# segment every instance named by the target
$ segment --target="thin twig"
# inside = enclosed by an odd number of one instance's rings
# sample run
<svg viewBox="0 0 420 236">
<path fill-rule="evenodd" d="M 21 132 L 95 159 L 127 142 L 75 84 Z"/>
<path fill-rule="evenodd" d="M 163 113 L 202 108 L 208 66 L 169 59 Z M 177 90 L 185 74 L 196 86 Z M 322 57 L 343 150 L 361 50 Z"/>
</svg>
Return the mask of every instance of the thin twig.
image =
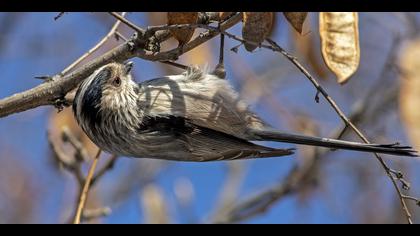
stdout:
<svg viewBox="0 0 420 236">
<path fill-rule="evenodd" d="M 364 135 L 350 120 L 342 111 L 335 102 L 329 95 L 326 91 L 315 79 L 299 62 L 296 57 L 293 56 L 287 52 L 271 39 L 266 39 L 271 45 L 257 44 L 253 42 L 249 42 L 234 35 L 224 31 L 220 33 L 223 33 L 229 37 L 234 39 L 243 43 L 245 42 L 254 44 L 264 48 L 270 49 L 274 51 L 279 52 L 283 55 L 290 61 L 307 77 L 317 90 L 317 94 L 319 93 L 323 95 L 323 96 L 346 125 L 352 129 L 365 143 L 370 143 L 368 139 Z M 380 163 L 382 167 L 391 181 L 399 197 L 403 210 L 405 213 L 408 224 L 412 224 L 411 214 L 403 197 L 402 198 L 402 193 L 395 180 L 390 168 L 380 156 L 376 153 L 374 153 L 375 156 Z M 218 28 L 213 27 L 215 31 Z"/>
<path fill-rule="evenodd" d="M 173 66 L 179 68 L 184 69 L 182 70 L 186 70 L 190 67 L 179 63 L 178 63 L 171 61 L 160 61 L 160 63 L 161 63 Z"/>
<path fill-rule="evenodd" d="M 94 186 L 97 181 L 106 173 L 111 169 L 113 168 L 115 164 L 118 159 L 118 156 L 114 154 L 109 158 L 108 162 L 105 163 L 102 168 L 97 171 L 96 175 L 92 178 L 91 185 L 92 186 Z"/>
<path fill-rule="evenodd" d="M 342 111 L 333 99 L 329 95 L 326 91 L 317 81 L 300 63 L 297 59 L 282 48 L 276 43 L 270 39 L 266 39 L 271 45 L 260 44 L 253 42 L 245 40 L 222 29 L 217 28 L 217 27 L 197 25 L 197 27 L 202 27 L 211 30 L 218 31 L 223 34 L 229 37 L 242 43 L 249 43 L 260 47 L 269 49 L 280 53 L 286 57 L 290 61 L 307 77 L 317 90 L 317 95 L 320 94 L 325 98 L 337 114 L 347 126 L 348 126 L 366 143 L 370 143 L 368 139 L 364 135 L 350 120 Z M 375 156 L 380 163 L 382 167 L 391 181 L 398 195 L 404 212 L 408 223 L 411 224 L 413 223 L 411 214 L 403 197 L 403 195 L 391 170 L 384 160 L 376 153 L 374 153 Z M 188 27 L 186 26 L 182 25 L 182 27 Z"/>
<path fill-rule="evenodd" d="M 55 21 L 62 17 L 65 13 L 66 12 L 59 12 L 54 18 Z"/>
<path fill-rule="evenodd" d="M 227 209 L 219 209 L 213 222 L 228 223 L 237 222 L 245 220 L 263 213 L 270 209 L 270 207 L 281 199 L 291 194 L 295 193 L 297 189 L 299 189 L 304 180 L 308 177 L 317 166 L 317 163 L 328 155 L 334 151 L 332 149 L 316 148 L 315 155 L 313 158 L 307 159 L 311 161 L 306 164 L 306 168 L 301 168 L 297 165 L 289 172 L 285 180 L 280 181 L 278 184 L 268 189 L 249 197 L 234 204 Z M 366 112 L 366 109 L 371 103 L 364 102 L 361 106 L 358 106 L 350 112 L 350 116 L 360 115 L 362 117 L 367 117 L 362 115 Z M 381 103 L 376 105 L 377 109 L 392 101 L 392 94 L 387 94 L 383 101 L 381 99 Z M 332 134 L 327 136 L 336 139 L 344 131 L 345 127 L 339 127 Z M 363 119 L 357 119 L 354 123 L 361 123 Z M 271 93 L 267 91 L 268 97 Z M 373 88 L 378 86 L 372 86 Z"/>
<path fill-rule="evenodd" d="M 298 61 L 297 58 L 292 56 L 283 49 L 275 42 L 269 39 L 267 40 L 276 50 L 282 54 L 294 64 L 311 82 L 315 87 L 323 96 L 328 102 L 345 124 L 351 128 L 365 143 L 369 144 L 370 142 L 358 128 L 348 118 L 326 91 L 315 79 Z M 399 197 L 403 210 L 405 213 L 408 224 L 412 224 L 411 214 L 402 195 L 402 193 L 395 180 L 389 167 L 383 159 L 377 153 L 373 153 L 385 171 L 387 175 L 391 181 Z"/>
<path fill-rule="evenodd" d="M 94 172 L 98 162 L 100 154 L 101 154 L 101 150 L 99 149 L 96 155 L 90 168 L 84 184 L 83 189 L 81 193 L 77 209 L 75 217 L 73 223 L 76 224 L 80 224 L 80 222 L 84 207 L 85 207 L 89 189 L 91 181 L 93 177 Z"/>
<path fill-rule="evenodd" d="M 123 17 L 125 16 L 119 14 L 115 12 L 109 12 L 109 14 L 110 14 L 117 19 L 118 19 L 118 21 L 123 23 L 134 30 L 138 33 L 142 35 L 143 35 L 145 31 L 130 21 Z"/>
<path fill-rule="evenodd" d="M 416 205 L 420 206 L 420 199 L 418 198 L 417 198 L 410 196 L 406 195 L 402 195 L 402 198 L 413 201 L 417 204 Z"/>
<path fill-rule="evenodd" d="M 121 21 L 117 20 L 107 35 L 101 39 L 98 43 L 84 54 L 79 58 L 71 64 L 60 73 L 60 75 L 64 75 L 67 74 L 67 73 L 90 55 L 99 49 L 108 39 L 112 37 L 118 28 L 121 23 Z M 126 14 L 126 12 L 123 12 L 121 15 L 123 18 Z"/>
<path fill-rule="evenodd" d="M 124 42 L 126 42 L 129 40 L 127 38 L 123 36 L 120 32 L 116 31 L 115 32 L 115 37 L 118 42 L 119 39 L 123 39 Z"/>
</svg>

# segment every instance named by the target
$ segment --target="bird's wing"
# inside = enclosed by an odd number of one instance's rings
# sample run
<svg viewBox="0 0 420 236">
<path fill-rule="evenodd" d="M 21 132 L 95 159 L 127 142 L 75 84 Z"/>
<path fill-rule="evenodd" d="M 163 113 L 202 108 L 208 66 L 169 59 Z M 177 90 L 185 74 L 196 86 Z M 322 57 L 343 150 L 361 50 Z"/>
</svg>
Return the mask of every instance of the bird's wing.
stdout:
<svg viewBox="0 0 420 236">
<path fill-rule="evenodd" d="M 186 161 L 204 161 L 227 160 L 250 158 L 258 158 L 280 156 L 289 155 L 294 152 L 290 149 L 277 149 L 261 146 L 222 132 L 199 126 L 182 117 L 172 116 L 158 116 L 152 117 L 148 116 L 139 129 L 139 133 L 143 134 L 152 133 L 157 136 L 164 137 L 171 136 L 174 141 L 179 145 L 179 149 L 188 153 L 191 158 L 174 157 Z"/>
<path fill-rule="evenodd" d="M 174 115 L 187 118 L 191 123 L 238 137 L 246 139 L 246 132 L 249 127 L 257 129 L 267 125 L 263 122 L 259 117 L 249 110 L 247 105 L 242 101 L 226 80 L 221 79 L 211 75 L 204 75 L 195 80 L 181 75 L 179 76 L 172 76 L 155 79 L 140 84 L 139 106 L 145 109 L 145 113 L 156 116 L 165 115 Z"/>
</svg>

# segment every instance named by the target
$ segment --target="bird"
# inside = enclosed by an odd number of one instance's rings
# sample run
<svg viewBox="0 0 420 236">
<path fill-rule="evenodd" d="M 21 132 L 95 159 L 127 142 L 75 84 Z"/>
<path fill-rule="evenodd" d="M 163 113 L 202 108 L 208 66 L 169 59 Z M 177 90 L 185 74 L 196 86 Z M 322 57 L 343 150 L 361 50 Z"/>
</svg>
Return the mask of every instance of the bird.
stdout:
<svg viewBox="0 0 420 236">
<path fill-rule="evenodd" d="M 349 141 L 287 133 L 275 129 L 256 114 L 250 108 L 239 96 L 227 80 L 196 66 L 191 66 L 181 74 L 158 77 L 138 83 L 132 78 L 133 61 L 113 62 L 102 66 L 81 82 L 77 90 L 72 107 L 75 118 L 80 126 L 87 135 L 100 149 L 113 154 L 122 156 L 180 161 L 191 161 L 196 162 L 291 156 L 296 148 L 275 148 L 254 143 L 258 141 L 270 141 L 323 147 L 333 149 L 342 149 L 365 152 L 371 152 L 405 156 L 417 156 L 415 150 L 408 146 L 402 146 L 397 143 L 387 144 L 368 144 Z"/>
</svg>

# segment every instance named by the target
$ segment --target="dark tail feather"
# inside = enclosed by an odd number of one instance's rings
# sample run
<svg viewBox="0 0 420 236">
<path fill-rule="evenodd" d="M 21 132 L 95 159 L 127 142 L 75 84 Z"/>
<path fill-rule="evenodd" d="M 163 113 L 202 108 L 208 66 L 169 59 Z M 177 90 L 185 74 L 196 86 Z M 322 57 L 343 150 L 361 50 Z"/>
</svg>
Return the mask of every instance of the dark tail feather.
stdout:
<svg viewBox="0 0 420 236">
<path fill-rule="evenodd" d="M 266 141 L 273 141 L 299 144 L 317 146 L 330 148 L 335 149 L 343 149 L 366 152 L 382 153 L 386 154 L 404 156 L 408 156 L 417 157 L 417 151 L 413 149 L 409 146 L 400 146 L 399 143 L 389 144 L 367 144 L 355 142 L 340 140 L 326 138 L 314 137 L 282 133 L 277 131 L 267 131 L 253 130 L 252 133 L 255 140 Z"/>
</svg>

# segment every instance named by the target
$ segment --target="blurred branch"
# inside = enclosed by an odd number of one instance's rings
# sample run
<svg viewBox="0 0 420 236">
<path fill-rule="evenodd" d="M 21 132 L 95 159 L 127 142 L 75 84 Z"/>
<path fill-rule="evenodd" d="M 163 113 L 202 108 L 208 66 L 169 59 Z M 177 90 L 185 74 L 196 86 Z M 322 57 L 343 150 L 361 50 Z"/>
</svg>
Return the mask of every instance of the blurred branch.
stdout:
<svg viewBox="0 0 420 236">
<path fill-rule="evenodd" d="M 140 197 L 141 203 L 146 221 L 147 224 L 166 224 L 170 223 L 168 208 L 168 204 L 166 200 L 164 195 L 164 191 L 157 185 L 153 183 L 151 183 L 143 187 Z"/>
<path fill-rule="evenodd" d="M 316 93 L 315 99 L 318 103 L 319 99 L 319 94 L 321 94 L 328 102 L 337 114 L 347 126 L 348 126 L 366 143 L 370 143 L 368 139 L 364 135 L 342 111 L 335 102 L 329 95 L 326 91 L 317 81 L 299 62 L 296 57 L 293 56 L 287 52 L 276 43 L 268 38 L 267 40 L 270 45 L 266 45 L 258 44 L 244 40 L 234 35 L 225 32 L 221 32 L 238 41 L 242 42 L 252 43 L 255 45 L 275 51 L 280 53 L 286 57 L 290 61 L 307 77 L 317 90 L 317 95 Z M 380 163 L 387 175 L 391 181 L 399 197 L 403 210 L 405 213 L 408 223 L 413 224 L 410 213 L 403 197 L 402 198 L 402 193 L 396 182 L 395 177 L 400 180 L 400 172 L 396 172 L 391 169 L 382 158 L 376 153 L 374 153 L 375 156 Z"/>
<path fill-rule="evenodd" d="M 111 210 L 109 207 L 101 207 L 103 208 L 91 209 L 86 209 L 83 211 L 82 218 L 83 221 L 87 221 L 93 219 L 99 218 L 100 217 L 104 217 L 110 215 L 112 211 Z"/>
<path fill-rule="evenodd" d="M 58 142 L 52 138 L 50 133 L 48 131 L 47 133 L 48 141 L 50 145 L 51 149 L 53 153 L 53 156 L 60 166 L 64 167 L 65 169 L 74 175 L 80 185 L 84 184 L 84 179 L 85 179 L 82 172 L 81 167 L 80 159 L 71 157 L 63 151 L 63 150 Z"/>
<path fill-rule="evenodd" d="M 108 161 L 104 164 L 102 168 L 98 170 L 96 174 L 92 179 L 91 184 L 92 186 L 105 174 L 114 167 L 115 164 L 118 158 L 118 156 L 114 154 L 114 155 L 111 156 Z"/>
<path fill-rule="evenodd" d="M 115 180 L 115 189 L 112 189 L 111 193 L 109 196 L 111 202 L 116 205 L 124 201 L 132 194 L 143 188 L 147 185 L 151 183 L 155 182 L 158 176 L 165 168 L 166 171 L 171 164 L 172 163 L 160 160 L 145 159 L 141 159 L 136 161 L 136 165 L 132 165 L 123 175 L 119 175 L 117 180 Z"/>
<path fill-rule="evenodd" d="M 62 129 L 62 140 L 65 142 L 69 142 L 74 148 L 76 152 L 75 154 L 75 158 L 76 162 L 80 162 L 89 160 L 89 156 L 87 151 L 84 147 L 82 143 L 75 137 L 73 133 L 69 130 L 67 126 L 64 126 Z"/>
<path fill-rule="evenodd" d="M 226 164 L 228 168 L 226 180 L 224 184 L 220 193 L 219 200 L 215 208 L 216 209 L 213 213 L 212 219 L 217 219 L 222 216 L 226 214 L 226 210 L 228 210 L 230 206 L 234 203 L 239 191 L 245 176 L 245 170 L 244 163 L 240 162 L 230 162 Z"/>
<path fill-rule="evenodd" d="M 312 171 L 310 171 L 314 166 L 316 159 L 312 159 L 314 160 L 306 164 L 303 168 L 296 165 L 293 168 L 287 175 L 287 178 L 278 185 L 276 185 L 260 193 L 241 201 L 238 203 L 226 208 L 223 213 L 219 215 L 214 221 L 214 223 L 232 223 L 244 220 L 263 213 L 267 211 L 270 207 L 280 199 L 294 192 L 300 185 L 305 178 Z"/>
<path fill-rule="evenodd" d="M 338 106 L 336 103 L 329 95 L 326 91 L 304 67 L 297 61 L 296 57 L 293 57 L 272 40 L 269 39 L 267 40 L 274 49 L 274 50 L 281 53 L 295 65 L 310 81 L 316 88 L 318 92 L 323 95 L 323 96 L 328 102 L 345 124 L 351 128 L 365 143 L 370 143 L 368 139 L 365 136 L 353 123 L 344 113 Z M 391 181 L 400 199 L 402 207 L 406 215 L 407 220 L 409 224 L 413 224 L 411 217 L 411 215 L 404 199 L 402 196 L 402 192 L 398 186 L 394 177 L 395 173 L 377 153 L 373 153 L 385 171 L 387 175 Z"/>
<path fill-rule="evenodd" d="M 134 57 L 138 57 L 146 60 L 155 61 L 166 61 L 175 60 L 181 55 L 191 50 L 208 41 L 218 35 L 219 31 L 209 30 L 204 32 L 188 43 L 183 46 L 164 52 L 156 52 L 146 51 L 145 48 L 149 48 L 151 38 L 145 38 L 144 35 L 135 34 L 125 43 L 114 48 L 77 69 L 73 72 L 63 76 L 59 74 L 53 76 L 46 82 L 33 88 L 0 100 L 0 117 L 4 117 L 16 113 L 46 105 L 53 105 L 60 109 L 64 105 L 69 105 L 64 98 L 66 94 L 77 86 L 82 80 L 86 78 L 99 67 L 114 61 L 121 62 Z M 242 14 L 236 14 L 222 23 L 219 29 L 226 30 L 242 20 Z M 158 35 L 151 37 L 159 39 Z M 167 35 L 167 33 L 162 33 L 161 35 Z M 163 37 L 164 40 L 168 39 Z"/>
<path fill-rule="evenodd" d="M 364 135 L 344 113 L 321 85 L 317 81 L 300 63 L 297 58 L 288 53 L 275 42 L 271 39 L 267 39 L 267 42 L 271 45 L 260 44 L 245 40 L 237 36 L 220 29 L 213 27 L 209 26 L 205 26 L 206 29 L 218 31 L 223 34 L 233 39 L 242 43 L 247 43 L 271 50 L 282 54 L 298 68 L 309 80 L 314 86 L 317 90 L 317 93 L 315 97 L 315 101 L 319 103 L 319 93 L 323 96 L 331 106 L 344 123 L 345 125 L 349 127 L 366 143 L 370 143 L 368 139 Z M 402 172 L 391 169 L 382 158 L 376 153 L 374 153 L 375 156 L 380 163 L 382 167 L 391 181 L 398 195 L 404 212 L 408 223 L 413 224 L 411 214 L 408 208 L 400 188 L 398 187 L 397 182 L 398 180 L 404 182 Z M 288 193 L 293 186 L 293 184 L 283 186 L 279 189 L 275 189 L 274 193 Z M 292 183 L 294 175 L 293 172 L 289 175 Z M 271 196 L 274 194 L 270 191 L 267 195 Z M 233 221 L 238 218 L 232 217 Z M 270 197 L 268 202 L 271 202 Z M 248 207 L 246 205 L 241 207 Z"/>
<path fill-rule="evenodd" d="M 326 149 L 317 147 L 312 158 L 307 158 L 307 160 L 301 168 L 298 164 L 295 165 L 284 180 L 279 181 L 278 185 L 273 186 L 268 189 L 242 200 L 226 209 L 217 213 L 213 221 L 219 223 L 232 223 L 242 221 L 264 213 L 269 210 L 272 206 L 285 197 L 298 191 L 305 184 L 305 180 L 311 177 L 317 167 L 319 162 L 334 150 L 330 149 Z M 369 107 L 375 110 L 379 109 L 387 104 L 384 102 L 373 104 L 366 102 L 362 102 L 361 105 L 355 106 L 350 115 L 351 118 L 357 115 L 361 117 L 353 122 L 356 124 L 362 123 L 366 117 L 365 113 L 368 109 L 365 108 Z M 345 127 L 340 127 L 328 137 L 338 138 L 344 131 Z M 383 101 L 391 102 L 392 93 L 387 93 Z M 364 100 L 366 99 L 370 101 L 368 95 Z M 294 120 L 290 120 L 290 122 L 294 122 Z M 376 87 L 375 84 L 372 88 Z"/>
<path fill-rule="evenodd" d="M 77 208 L 71 220 L 75 223 L 79 223 L 83 220 L 94 219 L 92 218 L 105 216 L 110 214 L 110 210 L 109 207 L 105 207 L 97 209 L 83 209 L 86 203 L 88 190 L 93 186 L 114 166 L 117 159 L 118 159 L 116 155 L 112 155 L 104 165 L 97 171 L 96 175 L 93 175 L 93 172 L 96 167 L 99 153 L 96 156 L 86 178 L 82 171 L 82 163 L 90 159 L 83 145 L 67 127 L 63 127 L 61 137 L 64 143 L 66 142 L 71 144 L 75 151 L 73 156 L 69 156 L 63 149 L 57 141 L 52 138 L 49 132 L 47 133 L 49 142 L 54 155 L 53 155 L 57 162 L 73 175 L 76 177 L 79 187 L 79 191 L 77 195 Z"/>
<path fill-rule="evenodd" d="M 183 177 L 178 177 L 175 181 L 173 187 L 174 192 L 176 199 L 176 204 L 180 217 L 185 216 L 185 221 L 181 221 L 181 219 L 177 222 L 181 222 L 190 224 L 197 223 L 198 220 L 195 214 L 193 205 L 195 197 L 195 189 L 193 184 L 189 178 Z"/>
</svg>

